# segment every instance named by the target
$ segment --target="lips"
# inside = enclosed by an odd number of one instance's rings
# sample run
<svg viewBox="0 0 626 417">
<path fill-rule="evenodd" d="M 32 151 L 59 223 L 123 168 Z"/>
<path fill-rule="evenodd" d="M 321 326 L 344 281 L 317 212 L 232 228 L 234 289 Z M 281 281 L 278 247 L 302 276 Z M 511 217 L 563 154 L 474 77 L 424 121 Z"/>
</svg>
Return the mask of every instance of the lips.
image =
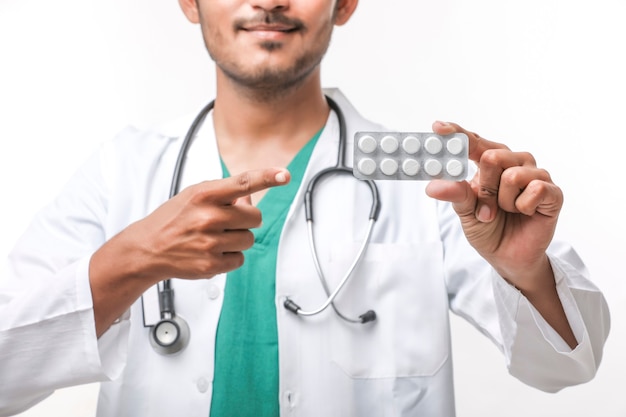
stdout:
<svg viewBox="0 0 626 417">
<path fill-rule="evenodd" d="M 277 32 L 288 33 L 293 32 L 299 29 L 298 27 L 294 26 L 266 24 L 256 24 L 252 25 L 245 25 L 240 29 L 249 32 Z"/>
<path fill-rule="evenodd" d="M 304 29 L 304 24 L 299 19 L 288 17 L 280 13 L 261 13 L 247 18 L 237 19 L 234 23 L 235 30 L 243 30 L 243 31 L 260 33 L 264 32 L 269 33 L 290 33 Z"/>
</svg>

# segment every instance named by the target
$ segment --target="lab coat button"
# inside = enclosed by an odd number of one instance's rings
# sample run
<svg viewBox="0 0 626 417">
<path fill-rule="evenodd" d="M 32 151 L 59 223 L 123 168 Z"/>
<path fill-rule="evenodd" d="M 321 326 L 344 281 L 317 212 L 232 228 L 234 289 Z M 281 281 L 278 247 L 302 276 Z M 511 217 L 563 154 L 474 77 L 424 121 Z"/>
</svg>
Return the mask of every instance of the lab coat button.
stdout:
<svg viewBox="0 0 626 417">
<path fill-rule="evenodd" d="M 197 388 L 200 393 L 205 393 L 208 391 L 209 385 L 209 381 L 205 378 L 199 378 L 196 384 Z"/>
<path fill-rule="evenodd" d="M 218 286 L 214 284 L 210 284 L 207 290 L 208 295 L 209 299 L 213 300 L 217 299 L 220 295 L 221 292 L 219 287 Z"/>
</svg>

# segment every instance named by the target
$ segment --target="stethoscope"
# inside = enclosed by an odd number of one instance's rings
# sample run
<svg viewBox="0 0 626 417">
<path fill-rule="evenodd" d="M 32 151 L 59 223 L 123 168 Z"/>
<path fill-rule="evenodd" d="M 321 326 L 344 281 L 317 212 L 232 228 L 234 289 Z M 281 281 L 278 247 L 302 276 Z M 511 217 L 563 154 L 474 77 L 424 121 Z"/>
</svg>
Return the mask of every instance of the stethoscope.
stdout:
<svg viewBox="0 0 626 417">
<path fill-rule="evenodd" d="M 326 96 L 329 107 L 336 113 L 339 123 L 339 139 L 337 161 L 335 166 L 323 170 L 316 174 L 308 183 L 304 198 L 305 214 L 307 223 L 308 239 L 317 273 L 327 297 L 326 301 L 317 309 L 305 311 L 288 296 L 283 303 L 284 307 L 289 311 L 299 316 L 314 316 L 332 306 L 337 315 L 344 320 L 351 323 L 368 323 L 376 320 L 376 313 L 372 310 L 367 311 L 356 318 L 347 317 L 339 311 L 334 301 L 349 279 L 366 251 L 381 207 L 377 185 L 371 180 L 360 180 L 369 186 L 372 196 L 372 201 L 366 233 L 358 252 L 354 260 L 336 288 L 332 293 L 321 268 L 315 243 L 314 234 L 313 198 L 315 187 L 322 178 L 335 174 L 349 175 L 353 176 L 352 169 L 346 166 L 345 156 L 347 144 L 345 119 L 343 113 L 335 101 Z M 159 300 L 160 320 L 150 328 L 150 343 L 157 352 L 163 354 L 174 354 L 185 348 L 189 342 L 190 332 L 187 322 L 181 317 L 175 313 L 174 302 L 174 291 L 171 286 L 171 279 L 166 279 L 158 287 Z M 213 100 L 201 110 L 192 123 L 182 143 L 175 166 L 170 188 L 169 198 L 173 197 L 179 192 L 182 173 L 188 150 L 200 126 L 214 106 Z"/>
</svg>

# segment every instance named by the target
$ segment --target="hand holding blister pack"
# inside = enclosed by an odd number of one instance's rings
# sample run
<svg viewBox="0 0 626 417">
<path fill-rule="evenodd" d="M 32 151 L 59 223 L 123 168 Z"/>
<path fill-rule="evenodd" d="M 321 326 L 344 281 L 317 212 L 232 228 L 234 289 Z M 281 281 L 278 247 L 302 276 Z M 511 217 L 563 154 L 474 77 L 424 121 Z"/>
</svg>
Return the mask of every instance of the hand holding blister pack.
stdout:
<svg viewBox="0 0 626 417">
<path fill-rule="evenodd" d="M 456 133 L 448 135 L 440 135 L 433 133 L 399 132 L 356 132 L 355 137 L 353 174 L 356 178 L 367 180 L 425 180 L 442 179 L 459 181 L 466 178 L 468 171 L 468 136 L 462 133 Z"/>
</svg>

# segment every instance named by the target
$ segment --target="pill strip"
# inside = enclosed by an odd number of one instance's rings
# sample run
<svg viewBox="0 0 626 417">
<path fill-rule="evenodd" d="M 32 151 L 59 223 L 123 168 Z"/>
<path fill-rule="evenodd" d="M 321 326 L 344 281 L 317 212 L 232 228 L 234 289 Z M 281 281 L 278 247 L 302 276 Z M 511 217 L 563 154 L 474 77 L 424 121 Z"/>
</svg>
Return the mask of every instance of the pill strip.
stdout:
<svg viewBox="0 0 626 417">
<path fill-rule="evenodd" d="M 356 132 L 355 137 L 353 174 L 356 178 L 371 180 L 430 180 L 435 179 L 462 180 L 467 176 L 468 162 L 468 139 L 466 134 L 458 133 L 447 135 L 439 135 L 434 133 L 406 132 Z"/>
</svg>

